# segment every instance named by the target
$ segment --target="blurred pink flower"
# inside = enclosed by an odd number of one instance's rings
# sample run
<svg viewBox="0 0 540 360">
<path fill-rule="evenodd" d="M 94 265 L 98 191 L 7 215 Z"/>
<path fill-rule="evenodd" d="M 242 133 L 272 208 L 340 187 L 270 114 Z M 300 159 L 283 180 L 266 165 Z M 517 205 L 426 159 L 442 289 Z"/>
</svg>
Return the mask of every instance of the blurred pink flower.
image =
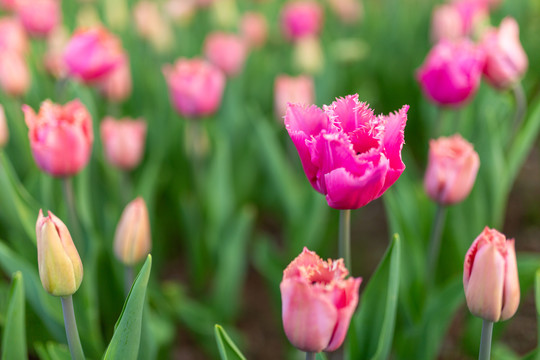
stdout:
<svg viewBox="0 0 540 360">
<path fill-rule="evenodd" d="M 485 60 L 485 55 L 482 49 L 476 46 L 470 41 L 465 38 L 457 42 L 452 42 L 444 40 L 438 43 L 432 48 L 422 66 L 417 70 L 417 78 L 425 95 L 433 101 L 440 105 L 445 105 L 458 106 L 462 105 L 474 95 L 480 84 L 482 70 Z"/>
<path fill-rule="evenodd" d="M 290 136 L 298 151 L 305 173 L 314 189 L 325 195 L 329 206 L 338 209 L 355 209 L 364 206 L 384 193 L 399 177 L 406 167 L 401 158 L 401 152 L 404 141 L 404 129 L 407 118 L 408 105 L 404 105 L 400 111 L 387 115 L 376 116 L 366 103 L 359 102 L 358 95 L 350 95 L 343 98 L 339 98 L 329 106 L 324 106 L 322 110 L 314 105 L 310 107 L 289 103 L 285 119 L 285 124 Z"/>
<path fill-rule="evenodd" d="M 6 145 L 8 141 L 9 137 L 9 132 L 4 108 L 0 103 L 0 149 Z"/>
<path fill-rule="evenodd" d="M 268 34 L 268 25 L 266 17 L 263 14 L 255 12 L 246 12 L 242 17 L 240 26 L 242 35 L 246 42 L 252 47 L 258 48 L 263 46 L 267 40 Z"/>
<path fill-rule="evenodd" d="M 358 303 L 358 292 L 362 279 L 350 277 L 346 279 L 349 271 L 344 267 L 343 259 L 323 261 L 316 253 L 304 248 L 303 252 L 287 266 L 284 272 L 280 287 L 282 302 L 282 317 L 284 329 L 288 339 L 298 349 L 308 352 L 334 351 L 340 347 L 344 340 L 349 327 L 350 321 Z"/>
<path fill-rule="evenodd" d="M 528 58 L 520 42 L 519 35 L 519 27 L 514 18 L 507 17 L 502 20 L 499 29 L 493 29 L 485 33 L 482 41 L 482 45 L 486 54 L 486 61 L 483 71 L 486 78 L 493 86 L 499 89 L 505 89 L 510 87 L 514 84 L 519 81 L 528 68 Z"/>
<path fill-rule="evenodd" d="M 473 243 L 466 254 L 464 264 L 463 281 L 467 304 L 472 314 L 486 320 L 494 322 L 506 320 L 512 317 L 518 309 L 520 298 L 520 290 L 515 250 L 514 239 L 507 240 L 503 234 L 494 229 L 486 227 Z"/>
<path fill-rule="evenodd" d="M 23 55 L 14 51 L 4 51 L 0 57 L 0 86 L 5 93 L 11 96 L 17 97 L 25 94 L 30 89 L 31 77 L 29 69 L 25 59 Z"/>
<path fill-rule="evenodd" d="M 85 82 L 90 82 L 98 80 L 106 76 L 124 61 L 124 53 L 118 38 L 110 33 L 105 28 L 99 27 L 79 29 L 75 32 L 68 43 L 65 48 L 63 57 L 69 73 L 71 75 L 79 78 Z"/>
<path fill-rule="evenodd" d="M 362 2 L 359 0 L 328 0 L 328 4 L 341 21 L 348 24 L 352 24 L 356 23 L 360 21 L 362 17 L 364 12 Z"/>
<path fill-rule="evenodd" d="M 225 76 L 220 69 L 202 59 L 197 58 L 193 59 L 180 58 L 174 65 L 164 65 L 163 72 L 167 82 L 172 103 L 174 107 L 180 115 L 190 118 L 202 117 L 211 115 L 216 112 L 220 105 L 226 81 Z"/>
<path fill-rule="evenodd" d="M 283 34 L 287 39 L 296 40 L 308 36 L 313 36 L 318 35 L 322 27 L 324 15 L 323 10 L 320 4 L 311 0 L 294 0 L 286 3 L 281 10 L 281 26 Z"/>
<path fill-rule="evenodd" d="M 151 247 L 151 237 L 150 224 L 147 206 L 143 198 L 138 197 L 126 206 L 123 212 L 115 232 L 114 243 L 114 252 L 116 256 L 124 265 L 131 266 L 143 259 L 149 254 Z"/>
<path fill-rule="evenodd" d="M 121 102 L 127 99 L 131 95 L 132 87 L 132 81 L 129 61 L 126 56 L 119 66 L 118 66 L 100 81 L 98 85 L 103 96 L 112 102 Z"/>
<path fill-rule="evenodd" d="M 64 27 L 58 27 L 47 37 L 47 50 L 44 56 L 43 61 L 46 71 L 53 76 L 57 78 L 61 78 L 66 77 L 67 71 L 63 56 L 64 49 L 69 40 L 69 35 L 67 31 Z"/>
<path fill-rule="evenodd" d="M 284 75 L 280 75 L 275 79 L 274 88 L 274 106 L 276 115 L 280 120 L 286 113 L 288 103 L 294 103 L 306 105 L 313 104 L 315 101 L 315 92 L 313 78 L 309 76 L 303 75 L 295 77 Z"/>
<path fill-rule="evenodd" d="M 5 11 L 10 11 L 15 10 L 16 2 L 18 0 L 0 0 L 0 8 Z"/>
<path fill-rule="evenodd" d="M 124 170 L 131 170 L 138 166 L 142 158 L 144 152 L 147 127 L 146 123 L 143 119 L 134 120 L 127 118 L 116 120 L 108 115 L 102 122 L 100 126 L 101 137 L 108 162 L 117 167 Z"/>
<path fill-rule="evenodd" d="M 78 99 L 63 105 L 54 104 L 49 99 L 42 103 L 38 115 L 27 105 L 23 105 L 23 109 L 26 123 L 29 128 L 29 139 L 34 158 L 39 168 L 52 176 L 65 177 L 76 174 L 87 164 L 91 154 L 93 139 L 92 119 L 88 111 Z"/>
<path fill-rule="evenodd" d="M 31 36 L 44 37 L 48 35 L 54 28 L 58 26 L 61 21 L 62 14 L 60 0 L 17 0 L 16 5 L 16 11 L 25 29 Z"/>
<path fill-rule="evenodd" d="M 219 32 L 214 32 L 207 36 L 204 43 L 204 53 L 207 59 L 223 71 L 226 75 L 231 76 L 238 75 L 243 68 L 246 58 L 248 50 L 246 44 L 242 38 L 236 34 Z"/>
<path fill-rule="evenodd" d="M 451 137 L 442 137 L 435 140 L 430 140 L 430 147 L 428 164 L 424 180 L 424 187 L 429 197 L 437 203 L 445 205 L 449 205 L 461 202 L 468 196 L 474 184 L 480 163 L 479 157 L 470 143 L 463 139 L 460 135 L 457 134 Z"/>
<path fill-rule="evenodd" d="M 21 24 L 18 19 L 15 18 L 5 17 L 0 19 L 0 50 L 3 53 L 7 51 L 12 51 L 22 55 L 28 51 L 29 46 L 29 42 L 26 34 Z"/>
<path fill-rule="evenodd" d="M 483 28 L 489 23 L 489 11 L 488 7 L 485 3 L 480 1 L 459 0 L 453 2 L 442 4 L 435 7 L 432 14 L 431 31 L 432 40 L 436 43 L 442 40 L 447 40 L 456 41 L 463 37 L 473 37 L 479 34 Z"/>
</svg>

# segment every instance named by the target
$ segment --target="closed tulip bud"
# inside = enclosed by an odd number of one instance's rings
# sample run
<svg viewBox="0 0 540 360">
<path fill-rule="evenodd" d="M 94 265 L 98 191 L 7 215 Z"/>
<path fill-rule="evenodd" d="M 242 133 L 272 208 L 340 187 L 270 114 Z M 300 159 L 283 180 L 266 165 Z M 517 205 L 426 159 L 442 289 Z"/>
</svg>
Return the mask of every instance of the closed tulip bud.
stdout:
<svg viewBox="0 0 540 360">
<path fill-rule="evenodd" d="M 207 36 L 204 43 L 204 52 L 207 59 L 223 71 L 227 75 L 232 77 L 238 75 L 243 68 L 246 57 L 248 52 L 246 44 L 240 36 L 231 33 L 215 32 Z"/>
<path fill-rule="evenodd" d="M 123 212 L 116 229 L 114 241 L 114 251 L 117 258 L 126 265 L 130 266 L 135 264 L 147 256 L 151 248 L 151 242 L 150 225 L 147 207 L 143 198 L 138 197 L 127 205 Z"/>
<path fill-rule="evenodd" d="M 323 261 L 316 253 L 304 248 L 303 252 L 295 259 L 289 265 L 284 271 L 283 278 L 280 287 L 282 303 L 282 317 L 284 329 L 288 339 L 294 346 L 303 351 L 309 352 L 334 351 L 340 347 L 344 340 L 353 314 L 358 304 L 358 292 L 362 278 L 347 278 L 348 270 L 344 267 L 343 259 Z"/>
<path fill-rule="evenodd" d="M 136 29 L 140 36 L 150 42 L 150 43 L 157 51 L 162 52 L 170 50 L 174 44 L 174 35 L 168 20 L 161 11 L 157 3 L 151 1 L 143 0 L 136 4 L 133 10 L 133 15 Z"/>
<path fill-rule="evenodd" d="M 251 47 L 257 48 L 262 47 L 265 43 L 267 39 L 268 33 L 268 24 L 266 18 L 263 14 L 254 12 L 247 12 L 242 16 L 241 23 L 241 32 L 243 37 Z"/>
<path fill-rule="evenodd" d="M 38 37 L 45 37 L 60 23 L 62 14 L 61 11 L 61 5 L 59 0 L 17 0 L 16 11 L 25 29 L 30 35 Z"/>
<path fill-rule="evenodd" d="M 113 165 L 121 169 L 130 170 L 134 168 L 140 163 L 144 150 L 145 141 L 147 126 L 143 120 L 132 120 L 127 118 L 117 121 L 111 117 L 106 117 L 102 122 L 100 126 L 102 140 L 105 150 L 105 154 L 108 161 Z"/>
<path fill-rule="evenodd" d="M 324 19 L 324 13 L 320 4 L 315 1 L 307 0 L 301 0 L 297 1 L 288 1 L 283 7 L 281 13 L 281 24 L 282 32 L 287 39 L 292 40 L 297 40 L 304 37 L 310 37 L 317 36 L 321 30 Z"/>
<path fill-rule="evenodd" d="M 9 137 L 9 133 L 6 118 L 4 109 L 2 105 L 0 105 L 0 149 L 5 146 L 8 141 Z"/>
<path fill-rule="evenodd" d="M 129 61 L 126 56 L 123 62 L 108 75 L 99 82 L 98 86 L 102 95 L 110 101 L 118 103 L 124 101 L 130 96 L 132 89 L 132 81 Z"/>
<path fill-rule="evenodd" d="M 26 61 L 23 56 L 23 55 L 13 51 L 2 52 L 0 59 L 0 86 L 5 93 L 14 97 L 18 97 L 24 95 L 29 89 L 31 81 L 31 76 Z"/>
<path fill-rule="evenodd" d="M 442 137 L 436 140 L 430 140 L 430 147 L 428 164 L 424 180 L 424 188 L 429 197 L 436 202 L 443 205 L 451 205 L 463 201 L 469 194 L 474 184 L 480 163 L 478 154 L 474 150 L 473 145 L 463 139 L 460 135 L 457 134 L 451 137 Z"/>
<path fill-rule="evenodd" d="M 8 51 L 12 51 L 19 54 L 25 54 L 28 50 L 29 46 L 29 42 L 26 34 L 19 20 L 15 18 L 7 17 L 0 19 L 0 50 L 4 53 Z"/>
<path fill-rule="evenodd" d="M 308 105 L 315 103 L 315 92 L 313 78 L 309 76 L 304 75 L 296 77 L 292 77 L 284 75 L 281 75 L 276 78 L 274 85 L 274 105 L 276 115 L 280 120 L 286 113 L 288 103 L 295 103 Z"/>
<path fill-rule="evenodd" d="M 92 120 L 89 113 L 82 103 L 78 100 L 71 101 L 63 106 L 52 103 L 49 99 L 42 103 L 38 115 L 27 105 L 23 106 L 26 124 L 29 128 L 29 138 L 33 156 L 39 168 L 52 176 L 62 177 L 75 175 L 87 164 L 91 154 L 93 139 Z"/>
<path fill-rule="evenodd" d="M 469 249 L 465 257 L 463 279 L 464 289 L 468 307 L 472 314 L 488 321 L 495 322 L 510 319 L 515 313 L 519 305 L 520 297 L 520 290 L 515 250 L 514 239 L 506 240 L 505 236 L 496 230 L 486 227 L 483 231 L 475 240 Z"/>
<path fill-rule="evenodd" d="M 40 210 L 36 226 L 37 244 L 39 273 L 42 284 L 45 290 L 49 293 L 55 296 L 66 296 L 74 294 L 80 286 L 83 276 L 83 268 L 81 260 L 67 228 L 64 223 L 51 212 L 49 211 L 47 217 L 44 217 L 42 211 Z"/>
</svg>

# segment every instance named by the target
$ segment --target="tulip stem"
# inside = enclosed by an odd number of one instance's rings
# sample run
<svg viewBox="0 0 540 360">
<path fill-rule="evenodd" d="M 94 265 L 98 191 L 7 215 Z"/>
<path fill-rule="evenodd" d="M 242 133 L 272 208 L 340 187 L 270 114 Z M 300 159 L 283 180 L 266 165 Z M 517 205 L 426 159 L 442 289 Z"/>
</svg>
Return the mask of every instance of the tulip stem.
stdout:
<svg viewBox="0 0 540 360">
<path fill-rule="evenodd" d="M 306 352 L 306 360 L 315 360 L 316 358 L 316 353 L 314 352 Z"/>
<path fill-rule="evenodd" d="M 480 345 L 479 360 L 489 360 L 490 358 L 491 344 L 492 340 L 493 322 L 487 320 L 483 320 L 481 339 Z"/>
<path fill-rule="evenodd" d="M 431 287 L 434 282 L 436 267 L 439 255 L 441 244 L 442 233 L 446 212 L 446 206 L 437 203 L 437 208 L 430 237 L 429 247 L 428 266 L 427 272 L 428 280 L 428 286 Z"/>
<path fill-rule="evenodd" d="M 518 129 L 521 123 L 526 112 L 527 105 L 525 92 L 521 83 L 522 82 L 518 82 L 513 88 L 514 95 L 516 104 L 516 109 L 514 117 L 513 128 L 514 126 L 514 133 Z"/>
<path fill-rule="evenodd" d="M 340 211 L 340 217 L 339 240 L 339 257 L 344 259 L 344 264 L 347 269 L 352 273 L 350 254 L 350 224 L 351 210 L 347 209 Z"/>
<path fill-rule="evenodd" d="M 82 233 L 81 233 L 76 210 L 75 206 L 74 195 L 71 177 L 64 177 L 62 180 L 62 186 L 63 194 L 67 204 L 70 223 L 71 233 L 75 235 L 72 237 L 77 249 L 81 252 L 84 252 L 82 246 L 83 246 Z"/>
<path fill-rule="evenodd" d="M 67 339 L 72 359 L 77 360 L 84 360 L 85 358 L 79 336 L 75 318 L 72 295 L 61 297 L 62 307 Z"/>
<path fill-rule="evenodd" d="M 124 285 L 126 297 L 129 293 L 131 289 L 132 283 L 133 285 L 134 275 L 134 271 L 133 266 L 129 265 L 127 265 L 126 267 L 125 265 L 124 280 L 125 280 Z"/>
</svg>

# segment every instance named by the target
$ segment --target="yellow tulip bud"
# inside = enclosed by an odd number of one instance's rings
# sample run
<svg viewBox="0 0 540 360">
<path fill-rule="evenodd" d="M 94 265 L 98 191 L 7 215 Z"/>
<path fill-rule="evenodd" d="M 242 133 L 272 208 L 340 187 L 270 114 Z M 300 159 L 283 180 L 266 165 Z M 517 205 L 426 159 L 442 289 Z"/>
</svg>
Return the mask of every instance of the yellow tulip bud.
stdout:
<svg viewBox="0 0 540 360">
<path fill-rule="evenodd" d="M 133 265 L 148 255 L 151 247 L 151 242 L 150 225 L 147 207 L 144 198 L 138 197 L 127 205 L 123 212 L 115 233 L 114 244 L 114 251 L 117 258 L 126 265 Z"/>
</svg>

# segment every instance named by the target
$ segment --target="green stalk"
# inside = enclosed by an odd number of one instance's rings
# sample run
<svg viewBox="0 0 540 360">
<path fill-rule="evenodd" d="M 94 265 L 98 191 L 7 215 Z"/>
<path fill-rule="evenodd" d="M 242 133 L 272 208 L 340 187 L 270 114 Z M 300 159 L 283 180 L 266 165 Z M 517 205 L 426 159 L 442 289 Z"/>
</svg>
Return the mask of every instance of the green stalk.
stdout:
<svg viewBox="0 0 540 360">
<path fill-rule="evenodd" d="M 487 320 L 483 320 L 480 348 L 479 356 L 479 360 L 490 360 L 490 356 L 492 337 L 493 326 L 493 322 Z"/>
<path fill-rule="evenodd" d="M 67 205 L 68 211 L 69 220 L 70 228 L 70 232 L 75 236 L 72 236 L 74 242 L 78 251 L 84 253 L 85 251 L 80 224 L 79 223 L 75 206 L 74 194 L 71 177 L 63 177 L 62 180 L 62 189 L 65 200 Z"/>
<path fill-rule="evenodd" d="M 339 239 L 339 258 L 343 258 L 345 266 L 352 273 L 351 265 L 350 252 L 350 224 L 351 210 L 347 209 L 340 211 L 340 216 Z"/>
<path fill-rule="evenodd" d="M 446 212 L 446 206 L 437 203 L 437 208 L 430 237 L 428 259 L 427 275 L 428 277 L 428 286 L 431 287 L 434 282 L 436 267 L 438 261 L 441 244 L 442 233 Z"/>
<path fill-rule="evenodd" d="M 68 343 L 72 359 L 75 360 L 85 360 L 85 358 L 80 340 L 76 323 L 72 298 L 72 295 L 68 295 L 70 296 L 61 297 L 62 306 L 65 326 Z"/>
<path fill-rule="evenodd" d="M 312 352 L 306 352 L 306 360 L 315 360 L 316 358 L 316 353 Z"/>
<path fill-rule="evenodd" d="M 520 81 L 512 88 L 516 104 L 516 109 L 514 117 L 513 128 L 515 133 L 521 124 L 525 115 L 527 107 L 526 94 Z"/>
<path fill-rule="evenodd" d="M 133 266 L 129 265 L 125 265 L 124 280 L 124 286 L 126 298 L 129 293 L 134 280 L 134 271 Z"/>
</svg>

